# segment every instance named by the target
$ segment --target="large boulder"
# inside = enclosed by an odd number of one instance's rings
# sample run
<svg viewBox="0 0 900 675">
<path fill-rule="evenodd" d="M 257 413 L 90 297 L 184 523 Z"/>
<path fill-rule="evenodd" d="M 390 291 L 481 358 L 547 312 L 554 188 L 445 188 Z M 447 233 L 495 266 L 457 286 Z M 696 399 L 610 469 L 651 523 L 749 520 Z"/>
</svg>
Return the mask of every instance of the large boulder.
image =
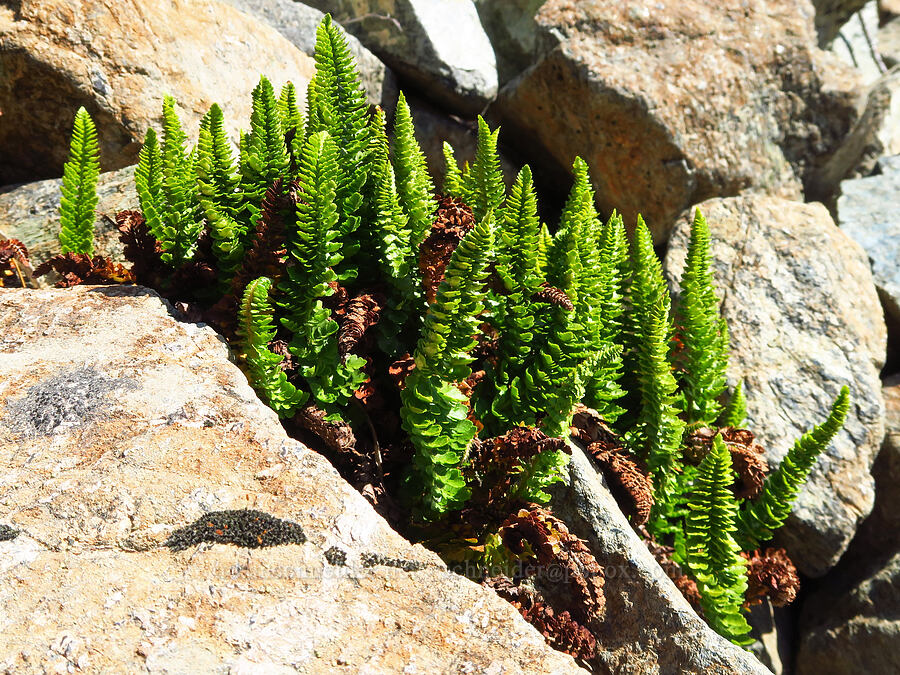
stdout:
<svg viewBox="0 0 900 675">
<path fill-rule="evenodd" d="M 310 56 L 314 56 L 317 27 L 324 16 L 323 12 L 293 0 L 223 0 L 239 9 L 260 19 L 274 28 L 299 49 Z M 371 52 L 363 46 L 355 36 L 347 34 L 347 42 L 350 50 L 356 60 L 362 83 L 370 103 L 381 105 L 386 111 L 393 111 L 399 93 L 395 75 Z"/>
<path fill-rule="evenodd" d="M 496 95 L 498 86 L 495 56 L 490 41 L 485 33 L 472 0 L 306 0 L 307 4 L 329 13 L 397 73 L 402 79 L 421 91 L 430 99 L 453 112 L 471 117 L 483 110 Z"/>
<path fill-rule="evenodd" d="M 189 6 L 175 0 L 135 0 L 125 3 L 72 3 L 65 0 L 25 0 L 0 5 L 0 71 L 5 75 L 0 95 L 3 123 L 0 127 L 0 185 L 59 176 L 68 151 L 68 141 L 76 108 L 85 106 L 97 125 L 101 151 L 101 166 L 108 171 L 135 163 L 148 126 L 160 127 L 162 94 L 172 94 L 180 104 L 187 132 L 195 134 L 201 117 L 215 101 L 224 108 L 228 128 L 237 140 L 236 130 L 248 126 L 252 90 L 264 72 L 277 88 L 289 79 L 298 87 L 301 98 L 314 69 L 313 61 L 274 29 L 218 0 L 197 0 Z"/>
<path fill-rule="evenodd" d="M 835 224 L 822 204 L 803 204 L 754 194 L 735 198 L 710 200 L 697 205 L 710 224 L 712 265 L 723 317 L 727 320 L 731 346 L 729 383 L 744 382 L 748 413 L 746 426 L 756 433 L 771 466 L 777 464 L 800 435 L 823 421 L 843 384 L 850 388 L 851 406 L 843 428 L 817 462 L 785 526 L 775 540 L 785 547 L 800 570 L 809 576 L 821 576 L 836 563 L 852 539 L 860 521 L 871 511 L 874 493 L 870 468 L 884 436 L 884 410 L 879 373 L 885 357 L 886 329 L 867 258 L 862 248 Z M 675 225 L 664 269 L 675 291 L 682 275 L 689 236 L 690 212 Z"/>
<path fill-rule="evenodd" d="M 448 571 L 436 555 L 399 537 L 322 456 L 286 436 L 275 414 L 258 400 L 220 338 L 209 327 L 175 322 L 159 295 L 140 287 L 82 287 L 66 290 L 10 290 L 0 296 L 0 599 L 0 665 L 10 672 L 87 672 L 445 672 L 580 673 L 570 656 L 553 651 L 517 611 L 490 591 Z"/>
<path fill-rule="evenodd" d="M 571 530 L 586 541 L 605 571 L 606 619 L 601 632 L 595 633 L 598 643 L 598 658 L 605 670 L 600 672 L 707 674 L 731 675 L 769 672 L 754 656 L 715 633 L 694 611 L 636 534 L 620 510 L 603 477 L 593 466 L 582 450 L 574 446 L 569 469 L 569 485 L 555 488 L 552 502 L 554 513 L 565 521 Z"/>
<path fill-rule="evenodd" d="M 61 196 L 61 179 L 50 179 L 27 184 L 0 194 L 0 239 L 9 238 L 19 239 L 27 246 L 33 268 L 60 251 L 58 237 L 60 228 L 59 211 Z M 95 253 L 107 256 L 118 262 L 124 262 L 123 246 L 119 240 L 114 221 L 116 213 L 123 210 L 139 209 L 139 202 L 134 183 L 134 166 L 100 174 L 97 186 L 98 201 L 94 229 L 94 245 Z"/>
<path fill-rule="evenodd" d="M 841 182 L 841 195 L 837 201 L 837 217 L 840 228 L 861 245 L 870 260 L 874 280 L 882 299 L 886 313 L 894 323 L 900 322 L 900 269 L 897 264 L 900 253 L 900 166 L 895 167 L 889 162 L 882 162 L 882 174 Z"/>
<path fill-rule="evenodd" d="M 900 551 L 886 561 L 872 566 L 868 575 L 844 593 L 825 588 L 807 601 L 801 626 L 803 632 L 796 663 L 796 675 L 844 675 L 848 673 L 864 673 L 868 675 L 893 675 L 900 671 Z"/>
<path fill-rule="evenodd" d="M 816 46 L 811 7 L 805 3 L 729 0 L 713 3 L 699 1 L 646 5 L 605 0 L 579 4 L 567 0 L 548 0 L 535 17 L 542 32 L 557 39 L 557 46 L 528 70 L 504 87 L 490 113 L 504 125 L 504 133 L 530 151 L 536 167 L 543 165 L 547 183 L 562 183 L 576 154 L 589 163 L 600 208 L 607 213 L 617 208 L 630 224 L 641 211 L 659 243 L 663 241 L 677 216 L 692 204 L 714 196 L 730 196 L 749 189 L 797 199 L 809 174 L 831 154 L 857 117 L 858 75 Z"/>
</svg>

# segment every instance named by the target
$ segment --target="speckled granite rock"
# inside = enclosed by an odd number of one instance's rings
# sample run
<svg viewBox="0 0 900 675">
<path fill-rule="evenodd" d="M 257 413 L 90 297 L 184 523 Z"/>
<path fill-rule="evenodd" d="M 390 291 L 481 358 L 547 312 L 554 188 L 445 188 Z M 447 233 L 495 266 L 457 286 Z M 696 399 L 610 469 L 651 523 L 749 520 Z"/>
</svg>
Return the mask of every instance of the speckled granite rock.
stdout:
<svg viewBox="0 0 900 675">
<path fill-rule="evenodd" d="M 97 124 L 103 170 L 113 170 L 135 163 L 148 126 L 159 128 L 163 93 L 172 94 L 179 102 L 188 135 L 196 134 L 200 118 L 215 101 L 223 107 L 227 127 L 237 140 L 236 129 L 248 127 L 251 104 L 250 93 L 264 72 L 278 88 L 290 78 L 298 88 L 301 100 L 313 71 L 312 59 L 267 25 L 216 0 L 136 0 L 118 3 L 88 3 L 71 0 L 23 0 L 0 5 L 0 72 L 5 73 L 0 95 L 3 122 L 0 126 L 0 185 L 61 176 L 75 111 L 83 104 Z"/>
<path fill-rule="evenodd" d="M 58 236 L 60 227 L 58 210 L 61 197 L 60 187 L 62 179 L 50 179 L 27 184 L 0 194 L 0 238 L 17 238 L 25 244 L 29 251 L 31 262 L 34 267 L 59 252 Z M 109 256 L 119 262 L 124 262 L 123 248 L 113 221 L 118 210 L 139 209 L 139 202 L 134 185 L 134 166 L 100 174 L 97 187 L 98 201 L 94 231 L 94 245 L 96 253 Z"/>
<path fill-rule="evenodd" d="M 552 650 L 513 608 L 492 593 L 448 571 L 435 555 L 399 537 L 320 455 L 286 437 L 274 413 L 256 398 L 241 371 L 227 359 L 227 347 L 210 328 L 176 322 L 156 293 L 139 287 L 82 287 L 66 290 L 6 290 L 0 296 L 0 523 L 16 536 L 0 538 L 0 670 L 7 672 L 166 672 L 577 673 L 573 659 Z M 265 547 L 252 548 L 208 541 L 228 539 Z"/>
<path fill-rule="evenodd" d="M 885 357 L 886 327 L 864 250 L 835 225 L 822 204 L 806 204 L 750 195 L 737 198 L 711 200 L 697 205 L 710 223 L 714 276 L 731 339 L 730 384 L 744 380 L 748 411 L 747 426 L 757 434 L 771 464 L 779 462 L 798 436 L 823 420 L 842 385 L 850 387 L 851 406 L 844 428 L 817 462 L 786 526 L 775 536 L 804 574 L 819 577 L 835 564 L 852 539 L 860 521 L 872 510 L 874 491 L 870 468 L 884 436 L 884 410 L 879 373 Z M 676 223 L 664 268 L 671 282 L 681 278 L 689 234 L 688 214 Z"/>
<path fill-rule="evenodd" d="M 796 199 L 810 174 L 833 153 L 858 116 L 859 75 L 816 47 L 811 4 L 764 1 L 725 0 L 721 2 L 644 2 L 548 0 L 537 13 L 537 24 L 545 34 L 556 37 L 557 46 L 535 65 L 504 87 L 490 113 L 503 124 L 506 136 L 531 152 L 534 170 L 557 174 L 549 179 L 563 184 L 576 154 L 589 163 L 599 206 L 605 213 L 617 208 L 630 225 L 641 211 L 659 244 L 664 241 L 677 216 L 692 204 L 711 197 L 731 196 L 748 189 Z"/>
<path fill-rule="evenodd" d="M 569 469 L 571 485 L 554 488 L 553 511 L 568 524 L 571 530 L 586 540 L 605 571 L 605 591 L 607 602 L 605 630 L 595 635 L 600 646 L 598 658 L 609 673 L 670 673 L 706 675 L 764 674 L 769 672 L 753 655 L 718 635 L 699 618 L 635 533 L 619 509 L 604 480 L 581 450 L 575 447 Z"/>
</svg>

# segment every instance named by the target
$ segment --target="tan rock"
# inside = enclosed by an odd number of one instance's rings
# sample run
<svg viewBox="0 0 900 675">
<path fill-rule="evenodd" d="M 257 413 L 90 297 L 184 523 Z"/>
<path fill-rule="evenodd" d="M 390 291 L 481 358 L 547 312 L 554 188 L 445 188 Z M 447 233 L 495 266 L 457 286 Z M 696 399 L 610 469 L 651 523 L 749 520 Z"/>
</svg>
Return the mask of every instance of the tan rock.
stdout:
<svg viewBox="0 0 900 675">
<path fill-rule="evenodd" d="M 550 157 L 550 170 L 566 174 L 576 154 L 589 163 L 600 208 L 606 213 L 617 208 L 631 224 L 639 211 L 644 215 L 658 243 L 663 242 L 678 214 L 692 203 L 749 189 L 797 199 L 807 174 L 830 154 L 856 118 L 857 83 L 853 72 L 817 50 L 809 4 L 730 0 L 722 2 L 666 2 L 649 4 L 636 2 L 548 0 L 535 17 L 544 33 L 557 36 L 558 46 L 532 68 L 505 86 L 491 112 L 504 126 L 504 133 L 538 158 Z"/>
<path fill-rule="evenodd" d="M 178 100 L 188 134 L 196 134 L 198 121 L 214 101 L 222 105 L 230 132 L 249 125 L 250 93 L 263 73 L 278 87 L 292 79 L 302 95 L 313 72 L 313 61 L 271 28 L 217 0 L 131 0 L 115 3 L 96 3 L 77 0 L 24 0 L 0 6 L 0 69 L 5 75 L 0 97 L 3 122 L 0 131 L 0 184 L 59 176 L 66 157 L 72 120 L 77 107 L 84 105 L 97 123 L 101 146 L 101 166 L 107 171 L 135 163 L 146 129 L 160 126 L 162 94 L 169 93 Z"/>
<path fill-rule="evenodd" d="M 821 576 L 836 563 L 849 544 L 860 522 L 872 510 L 874 491 L 870 468 L 884 436 L 884 407 L 879 376 L 886 352 L 886 327 L 868 261 L 863 249 L 835 224 L 822 204 L 804 204 L 758 195 L 711 200 L 697 205 L 710 224 L 712 268 L 722 313 L 728 324 L 731 348 L 729 383 L 743 380 L 748 412 L 746 424 L 766 451 L 770 465 L 777 465 L 800 435 L 825 420 L 831 405 L 843 384 L 850 388 L 851 406 L 843 429 L 819 458 L 796 502 L 794 512 L 774 540 L 786 548 L 799 570 L 810 576 Z M 689 239 L 689 221 L 686 213 L 674 227 L 664 271 L 672 283 L 681 278 Z"/>
<path fill-rule="evenodd" d="M 0 670 L 64 672 L 75 667 L 84 672 L 332 672 L 409 673 L 466 672 L 553 673 L 580 672 L 570 657 L 553 651 L 513 608 L 491 592 L 447 571 L 437 556 L 397 535 L 321 456 L 286 436 L 274 413 L 257 399 L 218 336 L 208 328 L 174 321 L 156 293 L 140 287 L 81 287 L 69 290 L 5 291 L 0 301 L 0 526 Z M 164 545 L 173 532 L 198 520 L 201 531 L 223 511 L 253 509 L 300 525 L 306 539 L 277 546 L 249 549 L 222 543 L 197 543 L 179 552 Z M 233 526 L 246 535 L 269 537 L 267 533 L 245 514 Z"/>
</svg>

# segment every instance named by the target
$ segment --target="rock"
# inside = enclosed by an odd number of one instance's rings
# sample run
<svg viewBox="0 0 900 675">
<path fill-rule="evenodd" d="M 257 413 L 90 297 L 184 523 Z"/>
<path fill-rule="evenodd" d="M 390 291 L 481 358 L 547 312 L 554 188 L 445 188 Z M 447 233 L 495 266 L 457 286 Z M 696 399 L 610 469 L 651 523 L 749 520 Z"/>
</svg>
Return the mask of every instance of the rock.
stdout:
<svg viewBox="0 0 900 675">
<path fill-rule="evenodd" d="M 842 230 L 860 244 L 865 251 L 871 264 L 872 274 L 884 306 L 885 312 L 893 322 L 900 322 L 900 270 L 896 265 L 900 251 L 900 168 L 878 175 L 841 182 L 842 195 L 837 200 L 837 218 Z"/>
<path fill-rule="evenodd" d="M 748 411 L 746 424 L 766 450 L 769 465 L 777 465 L 800 435 L 824 420 L 842 385 L 850 388 L 851 406 L 844 427 L 816 463 L 785 527 L 776 535 L 776 545 L 784 546 L 801 572 L 817 578 L 833 567 L 850 542 L 860 521 L 871 511 L 874 493 L 870 469 L 884 435 L 884 407 L 878 373 L 885 359 L 886 329 L 864 250 L 836 225 L 821 204 L 801 204 L 764 196 L 748 195 L 736 198 L 711 200 L 697 205 L 710 224 L 713 273 L 723 315 L 728 323 L 731 345 L 729 384 L 743 379 Z M 664 270 L 675 291 L 682 274 L 689 235 L 689 213 L 684 215 L 674 228 Z"/>
<path fill-rule="evenodd" d="M 877 39 L 878 29 L 878 10 L 876 0 L 870 0 L 851 17 L 839 30 L 839 39 L 835 39 L 831 46 L 831 50 L 838 55 L 840 59 L 860 72 L 863 82 L 868 85 L 874 82 L 882 75 L 885 65 L 880 55 Z"/>
<path fill-rule="evenodd" d="M 216 0 L 196 0 L 187 11 L 183 3 L 172 0 L 136 0 L 126 3 L 93 3 L 89 12 L 66 0 L 23 0 L 0 5 L 0 69 L 5 75 L 0 97 L 3 122 L 0 132 L 0 185 L 61 176 L 76 108 L 84 104 L 98 126 L 103 170 L 113 170 L 135 163 L 146 130 L 152 125 L 159 130 L 163 94 L 168 93 L 178 99 L 187 133 L 196 135 L 200 118 L 215 101 L 222 105 L 230 133 L 248 125 L 251 103 L 250 93 L 264 72 L 277 88 L 290 78 L 302 94 L 314 70 L 313 61 L 272 28 Z"/>
<path fill-rule="evenodd" d="M 159 295 L 140 287 L 82 287 L 67 290 L 7 291 L 0 298 L 0 522 L 18 533 L 0 542 L 1 664 L 9 671 L 172 672 L 455 672 L 580 673 L 570 656 L 553 651 L 516 610 L 491 592 L 449 571 L 436 555 L 399 537 L 323 457 L 285 435 L 275 414 L 258 400 L 240 370 L 227 360 L 228 348 L 208 326 L 175 322 Z"/>
<path fill-rule="evenodd" d="M 877 80 L 868 91 L 862 113 L 838 149 L 821 168 L 817 169 L 810 179 L 811 192 L 822 195 L 837 194 L 842 180 L 870 175 L 874 171 L 878 159 L 883 156 L 900 153 L 900 66 L 897 66 Z"/>
<path fill-rule="evenodd" d="M 599 646 L 598 655 L 606 672 L 708 674 L 769 673 L 754 657 L 717 634 L 696 614 L 635 533 L 621 512 L 604 481 L 581 450 L 575 447 L 569 467 L 570 485 L 555 488 L 552 502 L 554 513 L 566 523 L 571 531 L 586 540 L 599 563 L 604 566 L 607 619 L 604 632 L 595 635 Z"/>
<path fill-rule="evenodd" d="M 774 608 L 767 597 L 760 603 L 751 607 L 747 617 L 748 622 L 752 629 L 751 635 L 756 641 L 747 648 L 775 675 L 789 672 L 793 657 L 792 647 L 793 643 L 794 606 Z"/>
<path fill-rule="evenodd" d="M 296 47 L 310 57 L 314 56 L 316 34 L 317 28 L 323 17 L 323 13 L 302 3 L 291 0 L 223 0 L 235 7 L 261 20 L 271 26 L 285 37 Z M 362 45 L 355 36 L 347 34 L 348 45 L 358 65 L 362 83 L 370 103 L 380 105 L 391 113 L 395 107 L 399 90 L 395 75 L 378 58 Z"/>
<path fill-rule="evenodd" d="M 489 37 L 496 57 L 499 83 L 502 86 L 529 67 L 555 45 L 553 38 L 540 32 L 535 21 L 535 15 L 546 0 L 474 0 L 482 24 Z"/>
<path fill-rule="evenodd" d="M 0 238 L 16 238 L 22 241 L 28 249 L 33 268 L 60 251 L 58 237 L 60 227 L 58 210 L 61 197 L 61 179 L 51 179 L 24 185 L 0 194 Z M 139 209 L 139 202 L 134 184 L 134 166 L 100 174 L 97 187 L 98 199 L 94 232 L 94 253 L 110 256 L 116 262 L 125 262 L 123 251 L 114 222 L 115 214 L 121 210 Z"/>
<path fill-rule="evenodd" d="M 818 36 L 819 44 L 823 47 L 829 46 L 837 36 L 842 26 L 848 22 L 853 15 L 864 7 L 871 0 L 812 0 L 815 10 L 815 25 Z"/>
<path fill-rule="evenodd" d="M 534 66 L 505 86 L 490 113 L 504 125 L 504 133 L 531 151 L 535 168 L 547 165 L 553 181 L 566 183 L 574 155 L 580 155 L 589 163 L 600 208 L 607 213 L 616 208 L 630 224 L 641 211 L 653 231 L 656 243 L 662 243 L 678 215 L 693 203 L 715 196 L 729 196 L 748 189 L 799 199 L 803 182 L 836 148 L 857 117 L 858 75 L 815 47 L 810 6 L 803 3 L 754 2 L 670 2 L 653 4 L 599 0 L 590 3 L 550 0 L 537 12 L 537 23 L 546 34 L 558 36 L 558 45 Z"/>
<path fill-rule="evenodd" d="M 900 16 L 896 16 L 878 30 L 877 37 L 877 43 L 880 54 L 886 66 L 892 67 L 900 63 Z"/>
<path fill-rule="evenodd" d="M 852 673 L 865 673 L 869 675 L 892 675 L 900 671 L 900 551 L 847 591 L 841 594 L 825 589 L 811 598 L 804 608 L 803 635 L 797 656 L 796 675 L 824 675 Z"/>
<path fill-rule="evenodd" d="M 482 111 L 497 94 L 497 72 L 494 52 L 481 24 L 473 0 L 307 0 L 307 4 L 329 13 L 397 73 L 399 77 L 421 91 L 430 99 L 453 112 L 470 117 Z"/>
</svg>

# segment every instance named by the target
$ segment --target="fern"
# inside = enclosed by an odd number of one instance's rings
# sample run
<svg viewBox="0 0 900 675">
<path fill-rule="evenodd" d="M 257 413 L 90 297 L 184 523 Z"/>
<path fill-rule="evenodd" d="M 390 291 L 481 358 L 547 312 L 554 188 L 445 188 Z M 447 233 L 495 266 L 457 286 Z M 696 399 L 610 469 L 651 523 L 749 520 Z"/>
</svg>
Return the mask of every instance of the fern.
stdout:
<svg viewBox="0 0 900 675">
<path fill-rule="evenodd" d="M 451 145 L 445 141 L 442 146 L 442 150 L 445 166 L 445 174 L 443 184 L 443 193 L 463 200 L 464 195 L 463 188 L 463 177 L 457 162 L 454 151 Z"/>
<path fill-rule="evenodd" d="M 492 132 L 483 118 L 478 116 L 478 134 L 475 158 L 472 164 L 463 174 L 460 187 L 461 197 L 471 208 L 476 220 L 480 220 L 490 211 L 496 212 L 505 200 L 505 188 L 497 148 L 499 128 Z"/>
<path fill-rule="evenodd" d="M 750 628 L 741 612 L 747 585 L 745 561 L 739 554 L 741 550 L 734 538 L 737 503 L 730 489 L 734 479 L 730 453 L 719 435 L 715 435 L 710 451 L 700 464 L 689 504 L 690 513 L 686 517 L 687 566 L 697 582 L 706 619 L 718 633 L 739 644 L 748 644 L 753 641 L 747 637 Z"/>
<path fill-rule="evenodd" d="M 414 357 L 416 368 L 408 377 L 401 395 L 401 419 L 415 449 L 410 486 L 419 495 L 419 510 L 429 518 L 462 506 L 470 494 L 461 470 L 469 445 L 476 435 L 476 426 L 468 417 L 467 399 L 455 385 L 470 375 L 471 351 L 475 344 L 474 336 L 478 329 L 479 317 L 484 307 L 484 284 L 494 240 L 492 218 L 490 214 L 464 237 L 452 255 L 434 301 L 429 308 Z"/>
<path fill-rule="evenodd" d="M 81 106 L 75 115 L 68 159 L 64 166 L 61 190 L 62 194 L 59 210 L 61 223 L 59 238 L 62 253 L 81 253 L 89 255 L 93 253 L 93 233 L 95 218 L 95 211 L 98 201 L 96 190 L 100 167 L 99 162 L 99 147 L 96 129 L 93 121 L 85 108 Z"/>
<path fill-rule="evenodd" d="M 774 472 L 768 476 L 761 492 L 757 498 L 744 504 L 738 518 L 738 538 L 745 550 L 752 550 L 772 537 L 774 531 L 783 525 L 790 513 L 794 501 L 819 455 L 823 452 L 842 426 L 849 408 L 849 389 L 844 386 L 833 404 L 825 422 L 815 427 L 798 439 Z"/>
<path fill-rule="evenodd" d="M 237 333 L 244 353 L 251 384 L 263 399 L 283 418 L 291 416 L 308 398 L 308 394 L 298 390 L 288 381 L 284 372 L 280 367 L 283 357 L 272 352 L 266 347 L 275 337 L 276 331 L 273 323 L 274 309 L 268 299 L 273 283 L 270 278 L 260 277 L 249 283 L 243 295 L 239 310 Z"/>
<path fill-rule="evenodd" d="M 279 96 L 277 105 L 278 115 L 282 130 L 286 136 L 296 137 L 298 136 L 302 138 L 304 134 L 303 114 L 299 110 L 295 87 L 292 82 L 288 81 L 282 88 Z"/>
<path fill-rule="evenodd" d="M 710 265 L 709 249 L 710 237 L 709 228 L 703 215 L 697 209 L 692 225 L 685 269 L 681 281 L 681 296 L 676 310 L 684 347 L 681 356 L 683 405 L 687 423 L 713 424 L 722 409 L 716 399 L 725 391 L 728 345 L 727 328 L 718 311 L 718 300 L 715 293 Z"/>
<path fill-rule="evenodd" d="M 252 109 L 249 132 L 241 146 L 241 159 L 242 189 L 254 196 L 254 201 L 259 202 L 266 189 L 278 178 L 283 177 L 289 165 L 289 156 L 281 120 L 284 109 L 280 107 L 272 85 L 266 77 L 262 77 L 252 93 Z"/>
<path fill-rule="evenodd" d="M 413 120 L 405 97 L 401 91 L 399 97 L 395 114 L 394 135 L 392 150 L 397 191 L 401 207 L 408 217 L 410 225 L 410 236 L 409 245 L 414 252 L 426 237 L 431 227 L 437 206 L 434 196 L 434 186 L 427 171 L 425 157 L 415 137 Z"/>
<path fill-rule="evenodd" d="M 719 426 L 741 428 L 744 422 L 746 415 L 746 403 L 743 391 L 743 382 L 738 382 L 727 404 L 722 411 L 719 422 Z"/>
</svg>

